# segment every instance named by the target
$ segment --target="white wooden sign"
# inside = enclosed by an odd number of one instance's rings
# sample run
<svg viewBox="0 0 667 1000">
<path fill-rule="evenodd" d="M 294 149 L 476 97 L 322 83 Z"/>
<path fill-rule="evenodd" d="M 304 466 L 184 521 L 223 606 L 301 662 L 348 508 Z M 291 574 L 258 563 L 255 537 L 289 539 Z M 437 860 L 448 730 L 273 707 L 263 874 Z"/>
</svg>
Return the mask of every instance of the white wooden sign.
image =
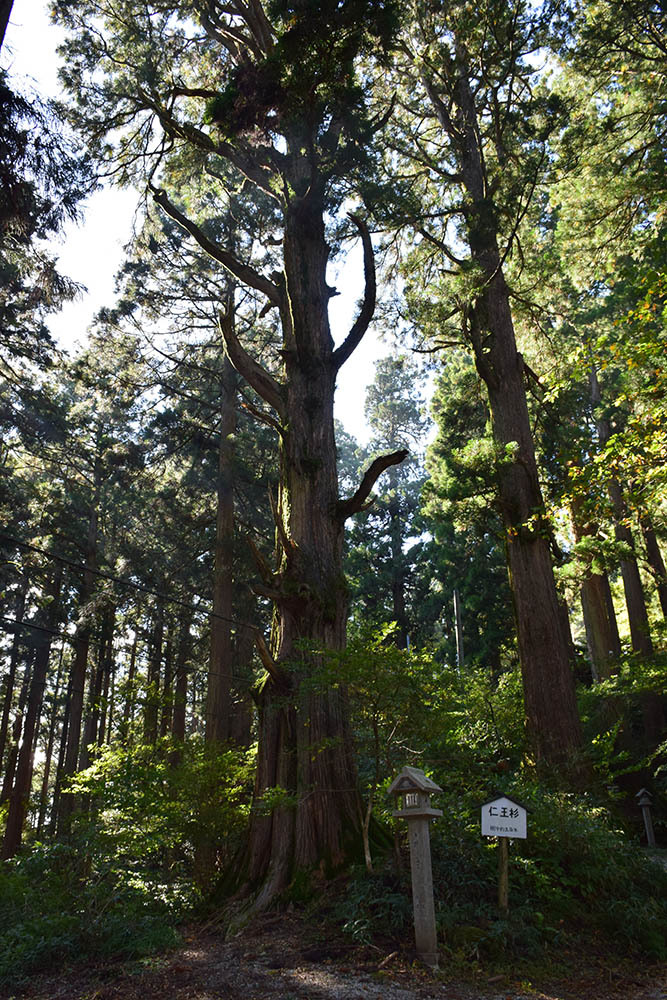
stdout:
<svg viewBox="0 0 667 1000">
<path fill-rule="evenodd" d="M 483 836 L 492 837 L 503 837 L 515 839 L 527 839 L 527 809 L 519 803 L 507 796 L 502 796 L 485 803 L 481 808 L 481 831 Z"/>
</svg>

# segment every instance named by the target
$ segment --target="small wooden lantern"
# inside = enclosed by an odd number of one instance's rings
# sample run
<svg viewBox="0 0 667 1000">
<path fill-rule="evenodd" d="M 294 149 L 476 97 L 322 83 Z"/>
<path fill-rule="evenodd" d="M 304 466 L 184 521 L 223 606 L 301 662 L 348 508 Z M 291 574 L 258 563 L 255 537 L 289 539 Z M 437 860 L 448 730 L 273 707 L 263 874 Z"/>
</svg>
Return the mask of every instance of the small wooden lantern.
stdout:
<svg viewBox="0 0 667 1000">
<path fill-rule="evenodd" d="M 388 790 L 388 794 L 393 795 L 397 798 L 402 797 L 402 808 L 393 811 L 393 815 L 398 818 L 413 819 L 420 817 L 436 818 L 443 815 L 442 811 L 431 807 L 430 798 L 432 793 L 441 793 L 442 789 L 434 782 L 426 776 L 422 770 L 405 765 Z"/>
</svg>

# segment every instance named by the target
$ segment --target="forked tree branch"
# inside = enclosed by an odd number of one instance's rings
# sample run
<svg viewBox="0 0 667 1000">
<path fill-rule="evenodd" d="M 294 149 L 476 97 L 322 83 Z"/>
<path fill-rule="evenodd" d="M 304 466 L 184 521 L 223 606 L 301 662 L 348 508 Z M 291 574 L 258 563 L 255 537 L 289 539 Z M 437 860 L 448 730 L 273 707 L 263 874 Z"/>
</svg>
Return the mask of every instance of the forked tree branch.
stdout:
<svg viewBox="0 0 667 1000">
<path fill-rule="evenodd" d="M 260 659 L 264 667 L 275 683 L 282 687 L 286 683 L 286 678 L 279 665 L 271 655 L 262 635 L 257 629 L 254 638 Z"/>
<path fill-rule="evenodd" d="M 367 330 L 375 311 L 376 297 L 376 285 L 374 255 L 370 235 L 367 224 L 361 217 L 350 213 L 349 218 L 354 222 L 361 236 L 364 254 L 364 267 L 365 285 L 364 298 L 361 310 L 346 339 L 333 353 L 333 361 L 336 372 L 345 363 L 360 343 Z"/>
<path fill-rule="evenodd" d="M 267 561 L 251 537 L 247 536 L 246 541 L 251 551 L 254 562 L 262 578 L 266 584 L 273 584 L 274 580 L 274 575 Z"/>
<path fill-rule="evenodd" d="M 347 500 L 339 501 L 337 505 L 337 514 L 339 519 L 343 521 L 350 516 L 362 510 L 379 476 L 389 467 L 400 464 L 410 454 L 406 448 L 395 452 L 381 456 L 374 460 L 366 472 L 359 487 L 353 496 Z"/>
<path fill-rule="evenodd" d="M 259 421 L 272 428 L 283 438 L 285 437 L 285 428 L 275 419 L 270 415 L 252 404 L 244 395 L 243 398 L 242 407 L 250 413 Z"/>
<path fill-rule="evenodd" d="M 280 305 L 280 292 L 276 285 L 249 265 L 243 263 L 237 259 L 235 255 L 221 247 L 206 236 L 199 226 L 186 217 L 170 200 L 164 190 L 152 188 L 154 201 L 185 231 L 191 236 L 204 251 L 243 283 L 266 295 L 274 305 Z"/>
<path fill-rule="evenodd" d="M 283 421 L 287 418 L 284 393 L 280 383 L 275 379 L 259 364 L 251 357 L 241 344 L 234 329 L 231 310 L 219 315 L 219 326 L 227 354 L 231 363 L 236 370 L 248 383 L 278 414 Z"/>
</svg>

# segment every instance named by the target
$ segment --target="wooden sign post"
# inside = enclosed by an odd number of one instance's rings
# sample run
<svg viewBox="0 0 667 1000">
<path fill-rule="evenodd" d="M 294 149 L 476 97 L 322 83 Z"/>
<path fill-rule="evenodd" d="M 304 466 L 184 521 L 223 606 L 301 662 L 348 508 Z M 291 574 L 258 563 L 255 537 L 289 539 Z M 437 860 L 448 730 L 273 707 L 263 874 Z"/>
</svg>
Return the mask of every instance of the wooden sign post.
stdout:
<svg viewBox="0 0 667 1000">
<path fill-rule="evenodd" d="M 496 837 L 499 843 L 499 864 L 498 905 L 501 912 L 505 917 L 509 912 L 509 839 L 525 839 L 527 835 L 527 809 L 514 799 L 503 795 L 484 803 L 481 808 L 481 831 L 483 836 Z"/>
<path fill-rule="evenodd" d="M 405 766 L 389 788 L 388 794 L 403 797 L 403 808 L 394 811 L 393 815 L 408 821 L 416 950 L 423 962 L 434 969 L 438 969 L 438 957 L 433 890 L 429 824 L 432 819 L 442 816 L 442 811 L 431 807 L 430 794 L 443 791 L 419 769 Z"/>
</svg>

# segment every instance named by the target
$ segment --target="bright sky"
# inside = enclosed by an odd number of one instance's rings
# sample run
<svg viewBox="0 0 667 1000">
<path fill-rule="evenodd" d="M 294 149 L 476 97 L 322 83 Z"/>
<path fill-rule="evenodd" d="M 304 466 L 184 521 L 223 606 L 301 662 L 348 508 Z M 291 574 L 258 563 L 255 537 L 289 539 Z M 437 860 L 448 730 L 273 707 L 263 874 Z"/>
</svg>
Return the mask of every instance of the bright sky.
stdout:
<svg viewBox="0 0 667 1000">
<path fill-rule="evenodd" d="M 79 343 L 85 343 L 88 327 L 98 309 L 114 302 L 114 276 L 122 260 L 124 244 L 131 238 L 133 217 L 138 198 L 135 192 L 106 189 L 93 194 L 85 207 L 85 216 L 83 225 L 68 227 L 57 247 L 61 271 L 88 288 L 79 301 L 67 305 L 50 322 L 51 330 L 63 346 L 69 349 Z M 2 66 L 8 69 L 17 83 L 36 90 L 43 96 L 60 96 L 57 78 L 58 60 L 56 49 L 62 38 L 62 31 L 50 22 L 46 0 L 15 0 L 1 56 Z M 366 387 L 374 378 L 373 361 L 390 351 L 378 341 L 371 328 L 359 348 L 340 372 L 335 414 L 358 440 L 367 440 L 368 430 L 363 413 Z M 332 332 L 337 343 L 345 337 L 354 316 L 356 300 L 361 296 L 363 269 L 359 247 L 350 256 L 343 273 L 335 283 L 342 294 L 331 301 Z"/>
</svg>

